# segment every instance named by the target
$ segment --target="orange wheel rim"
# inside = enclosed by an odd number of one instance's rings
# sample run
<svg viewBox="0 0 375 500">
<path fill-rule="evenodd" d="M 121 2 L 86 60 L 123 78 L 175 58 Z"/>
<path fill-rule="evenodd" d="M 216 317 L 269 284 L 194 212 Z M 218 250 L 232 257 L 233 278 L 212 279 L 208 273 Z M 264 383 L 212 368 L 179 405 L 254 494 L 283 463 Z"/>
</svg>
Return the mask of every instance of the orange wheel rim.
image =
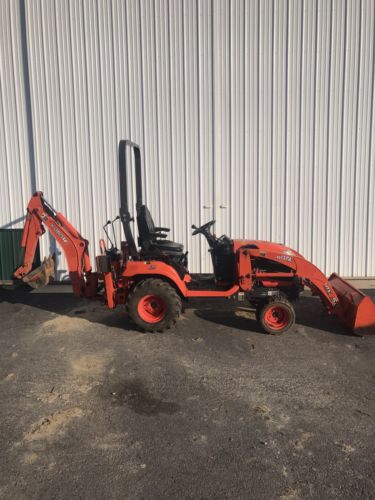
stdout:
<svg viewBox="0 0 375 500">
<path fill-rule="evenodd" d="M 166 303 L 160 296 L 149 294 L 142 297 L 138 304 L 138 314 L 140 318 L 144 321 L 148 323 L 157 323 L 163 320 L 166 315 L 167 309 Z"/>
<path fill-rule="evenodd" d="M 268 327 L 274 330 L 280 330 L 284 328 L 288 325 L 290 318 L 289 312 L 283 307 L 279 306 L 271 306 L 266 310 L 264 317 L 264 321 Z"/>
</svg>

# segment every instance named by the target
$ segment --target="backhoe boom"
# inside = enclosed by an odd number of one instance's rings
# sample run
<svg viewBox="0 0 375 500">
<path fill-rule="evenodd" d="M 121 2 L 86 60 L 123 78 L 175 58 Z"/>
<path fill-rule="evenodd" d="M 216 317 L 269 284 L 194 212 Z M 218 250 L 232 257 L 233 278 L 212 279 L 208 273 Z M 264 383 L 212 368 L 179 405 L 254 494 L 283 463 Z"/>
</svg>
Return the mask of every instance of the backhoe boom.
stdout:
<svg viewBox="0 0 375 500">
<path fill-rule="evenodd" d="M 86 295 L 85 290 L 85 283 L 91 272 L 91 265 L 88 250 L 88 243 L 64 216 L 53 209 L 43 197 L 43 192 L 36 192 L 29 201 L 21 245 L 23 258 L 23 264 L 14 272 L 17 278 L 24 279 L 30 283 L 30 278 L 26 278 L 31 269 L 39 237 L 43 235 L 46 227 L 59 244 L 66 257 L 71 281 L 74 293 L 79 296 Z M 38 271 L 43 272 L 48 283 L 48 274 L 53 275 L 53 269 L 49 266 L 48 271 L 44 268 Z M 39 273 L 35 273 L 33 277 L 37 283 Z"/>
</svg>

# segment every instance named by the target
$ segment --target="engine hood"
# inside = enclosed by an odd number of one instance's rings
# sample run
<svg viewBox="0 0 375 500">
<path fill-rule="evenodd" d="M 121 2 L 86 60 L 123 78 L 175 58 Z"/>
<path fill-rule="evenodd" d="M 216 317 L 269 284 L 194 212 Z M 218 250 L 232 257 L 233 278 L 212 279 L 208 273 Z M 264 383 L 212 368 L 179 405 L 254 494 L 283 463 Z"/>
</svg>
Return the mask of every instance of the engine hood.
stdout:
<svg viewBox="0 0 375 500">
<path fill-rule="evenodd" d="M 303 257 L 300 253 L 291 248 L 281 244 L 262 240 L 243 240 L 237 239 L 233 240 L 234 252 L 236 252 L 239 248 L 244 247 L 249 247 L 253 249 L 258 249 L 263 252 L 273 252 L 277 253 L 281 255 L 296 256 Z"/>
</svg>

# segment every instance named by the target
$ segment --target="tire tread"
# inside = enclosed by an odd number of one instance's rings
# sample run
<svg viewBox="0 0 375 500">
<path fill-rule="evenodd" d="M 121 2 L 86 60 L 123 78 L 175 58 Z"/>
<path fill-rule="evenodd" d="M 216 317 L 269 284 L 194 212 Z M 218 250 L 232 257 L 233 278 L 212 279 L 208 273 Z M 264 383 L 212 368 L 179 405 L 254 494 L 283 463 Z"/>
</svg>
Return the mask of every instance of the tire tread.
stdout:
<svg viewBox="0 0 375 500">
<path fill-rule="evenodd" d="M 143 331 L 150 332 L 162 332 L 171 328 L 177 321 L 181 313 L 182 307 L 181 299 L 174 288 L 166 281 L 159 278 L 147 278 L 140 281 L 133 286 L 128 295 L 126 303 L 126 309 L 127 313 L 134 324 Z M 168 307 L 168 311 L 166 316 L 161 322 L 154 324 L 149 324 L 145 322 L 138 316 L 137 311 L 138 299 L 152 291 L 152 289 L 155 289 L 164 296 L 163 298 L 167 301 Z"/>
<path fill-rule="evenodd" d="M 267 334 L 274 335 L 279 335 L 284 333 L 288 331 L 294 325 L 295 321 L 295 311 L 293 306 L 288 299 L 283 296 L 280 295 L 273 297 L 265 304 L 260 308 L 256 311 L 256 317 L 263 329 Z M 265 324 L 263 320 L 263 313 L 265 308 L 270 304 L 274 303 L 276 302 L 282 304 L 288 308 L 291 316 L 291 320 L 287 326 L 280 330 L 273 330 L 269 328 Z"/>
</svg>

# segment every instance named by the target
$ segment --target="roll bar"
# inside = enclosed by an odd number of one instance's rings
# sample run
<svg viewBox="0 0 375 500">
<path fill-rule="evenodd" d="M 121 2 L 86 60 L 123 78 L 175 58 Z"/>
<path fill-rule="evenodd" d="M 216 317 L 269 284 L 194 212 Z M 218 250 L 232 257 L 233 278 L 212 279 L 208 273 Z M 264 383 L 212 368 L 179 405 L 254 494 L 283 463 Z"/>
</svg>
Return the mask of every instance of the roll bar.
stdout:
<svg viewBox="0 0 375 500">
<path fill-rule="evenodd" d="M 138 213 L 142 204 L 142 180 L 140 147 L 135 143 L 129 140 L 121 140 L 119 143 L 119 168 L 120 190 L 120 217 L 122 222 L 126 240 L 127 241 L 130 255 L 133 259 L 137 260 L 139 256 L 131 229 L 130 224 L 134 220 L 129 211 L 127 183 L 127 168 L 128 170 L 126 154 L 127 147 L 133 149 L 135 164 L 136 188 L 136 209 Z"/>
</svg>

